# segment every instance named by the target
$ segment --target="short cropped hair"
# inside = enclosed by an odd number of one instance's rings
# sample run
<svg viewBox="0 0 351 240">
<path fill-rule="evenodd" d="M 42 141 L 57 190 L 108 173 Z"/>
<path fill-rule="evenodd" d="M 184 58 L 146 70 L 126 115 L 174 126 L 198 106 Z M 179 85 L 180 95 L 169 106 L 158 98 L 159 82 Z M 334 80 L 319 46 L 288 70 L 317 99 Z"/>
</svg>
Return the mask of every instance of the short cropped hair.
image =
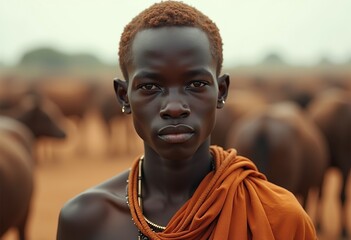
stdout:
<svg viewBox="0 0 351 240">
<path fill-rule="evenodd" d="M 222 41 L 219 30 L 214 22 L 201 12 L 193 7 L 181 2 L 173 1 L 166 1 L 154 4 L 140 13 L 135 17 L 134 17 L 130 23 L 126 25 L 120 39 L 119 48 L 119 62 L 121 70 L 125 79 L 128 80 L 127 66 L 132 60 L 131 52 L 133 41 L 137 33 L 145 29 L 155 28 L 169 26 L 180 26 L 195 27 L 200 29 L 206 33 L 209 39 L 212 57 L 217 61 L 217 65 L 216 74 L 219 75 L 222 67 L 223 58 L 222 47 Z"/>
</svg>

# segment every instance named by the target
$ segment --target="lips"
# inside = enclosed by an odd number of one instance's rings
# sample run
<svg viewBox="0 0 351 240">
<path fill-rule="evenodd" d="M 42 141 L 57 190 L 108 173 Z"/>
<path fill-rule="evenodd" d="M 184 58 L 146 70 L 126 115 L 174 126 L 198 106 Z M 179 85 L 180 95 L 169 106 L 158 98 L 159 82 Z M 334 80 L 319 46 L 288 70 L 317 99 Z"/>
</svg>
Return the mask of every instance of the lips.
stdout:
<svg viewBox="0 0 351 240">
<path fill-rule="evenodd" d="M 181 143 L 185 142 L 190 139 L 193 135 L 195 130 L 191 127 L 187 125 L 183 124 L 178 124 L 176 125 L 169 125 L 162 128 L 158 131 L 158 136 L 163 140 L 168 143 Z"/>
</svg>

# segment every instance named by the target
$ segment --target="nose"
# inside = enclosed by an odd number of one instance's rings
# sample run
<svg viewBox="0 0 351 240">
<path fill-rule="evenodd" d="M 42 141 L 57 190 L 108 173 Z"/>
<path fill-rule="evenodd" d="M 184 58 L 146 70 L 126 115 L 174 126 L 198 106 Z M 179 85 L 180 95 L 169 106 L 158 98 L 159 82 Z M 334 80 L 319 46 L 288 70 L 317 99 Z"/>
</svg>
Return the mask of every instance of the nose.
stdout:
<svg viewBox="0 0 351 240">
<path fill-rule="evenodd" d="M 190 113 L 190 109 L 188 105 L 184 100 L 184 95 L 182 99 L 181 94 L 177 93 L 170 93 L 166 98 L 162 107 L 160 111 L 160 116 L 165 119 L 180 118 L 186 118 Z"/>
</svg>

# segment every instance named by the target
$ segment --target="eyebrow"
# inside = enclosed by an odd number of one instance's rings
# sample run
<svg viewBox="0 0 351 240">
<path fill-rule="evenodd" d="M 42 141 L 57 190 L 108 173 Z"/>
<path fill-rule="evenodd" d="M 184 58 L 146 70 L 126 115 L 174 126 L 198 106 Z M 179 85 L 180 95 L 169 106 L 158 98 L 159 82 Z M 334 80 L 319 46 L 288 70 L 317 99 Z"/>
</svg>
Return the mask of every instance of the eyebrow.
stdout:
<svg viewBox="0 0 351 240">
<path fill-rule="evenodd" d="M 200 68 L 195 68 L 191 69 L 184 74 L 187 77 L 191 77 L 199 75 L 205 75 L 213 77 L 213 76 L 210 71 L 206 68 L 202 67 L 198 67 Z"/>
<path fill-rule="evenodd" d="M 203 75 L 208 76 L 212 78 L 213 76 L 210 71 L 206 68 L 202 67 L 197 67 L 199 68 L 193 68 L 189 70 L 188 70 L 182 75 L 185 77 L 189 78 L 194 77 L 199 75 Z M 160 80 L 162 77 L 159 73 L 147 70 L 142 70 L 138 72 L 133 76 L 133 79 L 140 79 L 147 78 L 156 80 Z"/>
<path fill-rule="evenodd" d="M 160 79 L 160 74 L 159 74 L 155 72 L 143 70 L 141 71 L 140 71 L 133 76 L 134 79 L 146 78 L 155 79 Z"/>
</svg>

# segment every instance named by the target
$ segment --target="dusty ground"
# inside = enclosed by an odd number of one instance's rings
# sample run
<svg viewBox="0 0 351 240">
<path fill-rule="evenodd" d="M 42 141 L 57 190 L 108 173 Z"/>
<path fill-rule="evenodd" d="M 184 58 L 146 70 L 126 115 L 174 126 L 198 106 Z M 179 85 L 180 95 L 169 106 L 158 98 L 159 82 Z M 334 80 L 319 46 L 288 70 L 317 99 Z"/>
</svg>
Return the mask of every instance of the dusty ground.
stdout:
<svg viewBox="0 0 351 240">
<path fill-rule="evenodd" d="M 58 215 L 61 208 L 66 201 L 86 189 L 101 182 L 126 169 L 131 165 L 131 161 L 134 156 L 123 156 L 111 158 L 102 157 L 98 154 L 87 157 L 79 155 L 79 157 L 62 157 L 55 160 L 45 161 L 40 161 L 36 170 L 36 187 L 28 230 L 29 240 L 52 240 L 56 238 Z M 339 176 L 334 170 L 328 173 L 325 189 L 326 187 L 327 196 L 324 200 L 323 212 L 321 212 L 323 220 L 324 234 L 320 234 L 320 239 L 327 240 L 339 239 L 336 237 L 340 226 L 340 206 L 338 205 L 336 196 L 340 182 Z M 90 136 L 90 147 L 96 150 L 105 143 L 98 137 L 102 135 L 95 129 L 87 131 Z M 311 201 L 309 205 L 309 213 L 313 218 L 316 213 L 315 204 Z M 17 239 L 13 231 L 10 231 L 2 240 L 13 240 Z M 351 217 L 351 207 L 348 207 L 348 216 Z M 349 217 L 349 226 L 351 222 Z"/>
<path fill-rule="evenodd" d="M 112 176 L 129 167 L 130 162 L 123 160 L 113 159 L 115 160 L 108 160 L 104 159 L 100 160 L 72 159 L 71 163 L 67 161 L 63 162 L 43 165 L 38 167 L 36 171 L 36 182 L 37 184 L 33 201 L 33 206 L 29 228 L 29 240 L 48 240 L 55 239 L 59 211 L 65 202 L 80 192 Z M 4 238 L 6 240 L 17 239 L 10 235 Z"/>
</svg>

